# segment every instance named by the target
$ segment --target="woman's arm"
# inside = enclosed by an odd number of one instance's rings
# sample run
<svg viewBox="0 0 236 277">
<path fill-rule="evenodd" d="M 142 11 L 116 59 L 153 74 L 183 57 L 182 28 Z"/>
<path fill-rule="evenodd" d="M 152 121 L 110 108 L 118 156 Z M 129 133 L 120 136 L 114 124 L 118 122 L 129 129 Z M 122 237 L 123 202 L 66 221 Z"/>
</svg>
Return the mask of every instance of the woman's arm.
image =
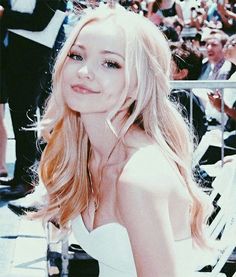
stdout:
<svg viewBox="0 0 236 277">
<path fill-rule="evenodd" d="M 231 18 L 235 20 L 236 20 L 236 13 L 232 12 L 233 11 L 226 10 L 226 15 Z"/>
<path fill-rule="evenodd" d="M 217 9 L 221 16 L 228 18 L 232 18 L 236 20 L 236 14 L 233 12 L 225 8 L 225 6 L 220 4 L 217 4 Z"/>
<path fill-rule="evenodd" d="M 150 18 L 152 16 L 153 12 L 153 6 L 154 2 L 149 2 L 148 5 L 148 10 L 147 17 Z"/>
<path fill-rule="evenodd" d="M 209 94 L 208 97 L 212 106 L 218 111 L 221 112 L 221 103 L 222 99 L 221 95 L 217 92 L 216 92 L 212 95 Z M 224 112 L 230 117 L 235 120 L 236 120 L 236 110 L 233 108 L 231 108 L 224 103 L 223 102 L 224 108 Z"/>
<path fill-rule="evenodd" d="M 228 10 L 223 6 L 225 5 L 217 4 L 217 9 L 221 17 L 222 21 L 225 25 L 227 27 L 232 27 L 232 26 L 229 22 L 230 17 L 231 18 L 236 20 L 236 14 Z"/>
<path fill-rule="evenodd" d="M 122 222 L 127 229 L 131 243 L 138 277 L 179 277 L 175 258 L 174 237 L 170 220 L 168 204 L 171 187 L 169 183 L 171 178 L 166 178 L 167 174 L 163 167 L 159 167 L 163 162 L 157 164 L 153 162 L 152 158 L 147 159 L 146 152 L 144 155 L 138 152 L 125 168 L 119 181 L 118 188 L 118 208 Z M 162 160 L 158 157 L 160 161 Z"/>
<path fill-rule="evenodd" d="M 180 19 L 184 26 L 184 18 L 183 14 L 182 9 L 179 3 L 176 3 L 176 11 L 178 18 L 179 19 Z"/>
</svg>

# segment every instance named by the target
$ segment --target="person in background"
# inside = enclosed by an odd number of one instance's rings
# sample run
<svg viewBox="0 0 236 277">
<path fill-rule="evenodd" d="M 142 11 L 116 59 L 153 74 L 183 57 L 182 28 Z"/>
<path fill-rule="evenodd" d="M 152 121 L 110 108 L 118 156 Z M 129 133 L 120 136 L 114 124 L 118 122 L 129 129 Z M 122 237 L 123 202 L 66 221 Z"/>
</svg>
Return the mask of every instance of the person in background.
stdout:
<svg viewBox="0 0 236 277">
<path fill-rule="evenodd" d="M 180 5 L 177 1 L 171 0 L 164 1 L 162 0 L 155 0 L 157 1 L 153 1 L 148 4 L 148 12 L 147 17 L 157 25 L 163 24 L 166 26 L 173 27 L 173 23 L 176 21 L 180 21 L 179 22 L 183 27 L 184 25 L 184 21 L 182 9 Z"/>
<path fill-rule="evenodd" d="M 17 1 L 0 0 L 4 10 L 1 17 L 1 26 L 8 31 L 6 43 L 6 58 L 7 60 L 6 77 L 8 96 L 8 100 L 13 128 L 15 139 L 15 149 L 16 157 L 13 180 L 5 181 L 1 181 L 1 185 L 8 186 L 0 189 L 0 200 L 10 200 L 20 198 L 34 191 L 34 186 L 32 186 L 32 174 L 31 169 L 36 161 L 38 154 L 36 143 L 37 135 L 35 128 L 31 128 L 37 121 L 36 111 L 38 107 L 38 98 L 41 92 L 40 80 L 51 50 L 50 48 L 17 34 L 9 30 L 21 29 L 35 32 L 44 30 L 52 18 L 61 1 L 53 0 L 36 0 L 34 6 L 34 1 L 16 0 Z"/>
<path fill-rule="evenodd" d="M 172 56 L 172 72 L 174 80 L 197 80 L 201 72 L 201 68 L 202 62 L 203 57 L 200 51 L 189 44 L 185 42 L 179 43 L 170 45 Z M 207 123 L 204 108 L 201 103 L 198 97 L 193 94 L 191 99 L 190 90 L 176 89 L 171 90 L 171 99 L 178 102 L 184 107 L 183 111 L 186 118 L 187 118 L 190 123 L 191 121 L 190 117 L 191 113 L 190 109 L 191 105 L 190 101 L 192 101 L 192 118 L 193 130 L 197 138 L 197 141 L 200 142 L 201 138 L 205 133 L 207 129 Z"/>
<path fill-rule="evenodd" d="M 191 42 L 194 48 L 197 48 L 200 52 L 201 48 L 202 35 L 199 31 L 191 40 Z M 201 53 L 203 54 L 202 51 Z"/>
<path fill-rule="evenodd" d="M 229 79 L 235 70 L 235 66 L 230 62 L 225 60 L 223 50 L 225 44 L 228 38 L 228 37 L 225 33 L 221 32 L 212 32 L 206 37 L 205 42 L 205 46 L 207 50 L 207 57 L 208 58 L 203 61 L 202 71 L 199 80 L 224 80 Z"/>
<path fill-rule="evenodd" d="M 229 0 L 227 4 L 223 0 L 223 4 L 219 3 L 217 5 L 217 9 L 221 17 L 223 25 L 223 29 L 228 35 L 232 35 L 235 34 L 236 24 L 236 8 L 235 1 L 233 0 Z"/>
<path fill-rule="evenodd" d="M 229 118 L 227 122 L 225 127 L 226 131 L 233 131 L 234 134 L 232 134 L 226 139 L 225 140 L 225 145 L 228 146 L 236 148 L 236 133 L 235 135 L 236 129 L 236 89 L 232 88 L 225 88 L 224 91 L 224 99 L 222 99 L 222 97 L 220 93 L 216 91 L 212 94 L 209 94 L 208 96 L 211 104 L 217 111 L 221 112 L 221 102 L 224 101 L 223 106 L 224 104 L 224 111 L 225 113 Z M 236 35 L 232 35 L 228 40 L 225 45 L 223 50 L 225 59 L 235 64 L 236 66 Z M 229 80 L 232 81 L 236 81 L 236 71 L 230 78 Z"/>
<path fill-rule="evenodd" d="M 200 9 L 197 9 L 194 7 L 191 8 L 191 13 L 189 26 L 192 27 L 194 27 L 198 30 L 196 31 L 201 31 L 204 25 L 205 21 L 205 12 L 204 10 L 199 8 Z"/>
<path fill-rule="evenodd" d="M 48 98 L 51 93 L 52 79 L 53 66 L 55 62 L 57 56 L 64 43 L 66 37 L 69 33 L 72 27 L 68 26 L 69 25 L 68 20 L 68 16 L 67 14 L 62 23 L 57 35 L 49 58 L 45 66 L 45 70 L 43 70 L 43 74 L 39 84 L 42 88 L 38 101 L 38 105 L 40 108 L 40 116 L 42 117 L 45 107 Z M 36 186 L 34 193 L 28 195 L 20 199 L 14 200 L 8 202 L 8 206 L 13 212 L 19 216 L 24 215 L 29 211 L 37 211 L 41 203 L 41 198 L 43 194 L 43 190 L 42 186 Z M 38 155 L 38 161 L 40 158 L 41 153 L 45 145 L 45 144 L 39 140 L 37 143 L 37 147 L 39 148 Z M 61 8 L 63 11 L 67 6 L 66 2 L 63 1 Z M 77 8 L 76 11 L 77 13 Z"/>
<path fill-rule="evenodd" d="M 211 2 L 213 3 L 207 4 L 209 5 L 204 5 L 207 9 L 206 25 L 213 29 L 222 29 L 223 25 L 221 16 L 218 9 L 219 6 L 217 2 L 219 1 L 217 0 L 215 0 Z"/>
<path fill-rule="evenodd" d="M 99 261 L 99 277 L 132 276 L 146 277 L 161 276 L 194 276 L 194 266 L 189 259 L 192 255 L 193 243 L 203 247 L 207 245 L 204 235 L 204 225 L 208 197 L 200 189 L 192 179 L 191 160 L 193 148 L 188 128 L 184 120 L 174 104 L 168 99 L 170 88 L 169 79 L 171 68 L 171 54 L 168 43 L 163 35 L 150 20 L 135 13 L 127 11 L 117 4 L 113 7 L 103 6 L 87 12 L 72 31 L 65 43 L 57 59 L 53 79 L 53 89 L 42 122 L 42 134 L 47 143 L 42 155 L 39 166 L 39 177 L 47 192 L 47 204 L 33 218 L 42 217 L 46 220 L 52 220 L 64 231 L 69 231 L 70 227 L 82 248 L 90 255 Z"/>
<path fill-rule="evenodd" d="M 185 1 L 181 0 L 179 4 L 180 4 L 182 10 L 184 21 L 184 22 L 187 26 L 190 22 L 191 12 L 191 8 L 195 8 L 195 10 L 198 6 L 198 3 L 194 0 L 183 0 Z"/>
<path fill-rule="evenodd" d="M 235 72 L 236 66 L 231 62 L 225 59 L 223 50 L 224 46 L 227 41 L 228 37 L 225 33 L 221 32 L 214 32 L 209 35 L 205 40 L 206 42 L 207 58 L 203 60 L 202 71 L 199 80 L 225 80 L 229 79 L 231 75 Z M 215 110 L 209 102 L 207 94 L 205 100 L 205 110 L 209 125 L 215 126 L 220 124 L 221 120 L 221 114 Z M 226 121 L 226 118 L 223 120 Z"/>
</svg>

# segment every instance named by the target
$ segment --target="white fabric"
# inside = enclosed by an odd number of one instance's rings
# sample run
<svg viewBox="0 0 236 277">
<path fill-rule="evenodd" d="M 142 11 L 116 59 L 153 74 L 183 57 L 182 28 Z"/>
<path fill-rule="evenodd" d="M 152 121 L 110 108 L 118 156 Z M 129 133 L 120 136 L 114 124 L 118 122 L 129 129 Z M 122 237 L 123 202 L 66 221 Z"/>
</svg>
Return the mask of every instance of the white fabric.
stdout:
<svg viewBox="0 0 236 277">
<path fill-rule="evenodd" d="M 231 108 L 236 100 L 236 89 L 234 88 L 225 88 L 224 91 L 224 100 L 225 104 Z M 221 122 L 221 112 L 217 111 L 210 103 L 208 99 L 205 109 L 205 111 L 207 119 L 211 118 L 215 118 L 219 121 L 217 122 Z M 224 64 L 221 70 L 223 73 L 226 68 L 226 72 L 229 71 L 230 64 L 227 60 L 227 63 Z M 232 81 L 236 81 L 236 73 L 235 73 L 231 75 L 231 77 L 227 80 Z M 224 125 L 227 123 L 228 117 L 224 112 Z"/>
<path fill-rule="evenodd" d="M 225 104 L 229 106 L 230 107 L 234 106 L 233 105 L 236 100 L 236 88 L 225 88 L 224 91 L 224 100 Z M 235 81 L 236 83 L 236 72 L 234 72 L 229 79 L 229 81 Z"/>
<path fill-rule="evenodd" d="M 184 1 L 179 3 L 182 9 L 184 20 L 185 21 L 186 21 L 190 20 L 191 14 L 191 8 L 193 7 L 197 8 L 198 4 L 195 0 L 186 0 Z"/>
<path fill-rule="evenodd" d="M 11 9 L 14 11 L 16 11 L 24 13 L 28 13 L 32 14 L 36 4 L 36 0 L 11 0 Z"/>
<path fill-rule="evenodd" d="M 84 224 L 81 214 L 72 223 L 72 228 L 74 236 L 80 245 L 89 255 L 98 260 L 99 264 L 99 277 L 137 277 L 135 265 L 128 233 L 125 227 L 124 227 L 118 223 L 109 223 L 99 227 L 90 232 L 89 232 Z M 192 239 L 185 239 L 187 240 L 176 241 L 175 244 L 176 255 L 178 266 L 181 272 L 180 272 L 179 276 L 186 276 L 190 277 L 194 275 L 194 266 L 195 262 L 193 258 Z"/>
<path fill-rule="evenodd" d="M 212 90 L 210 89 L 203 89 L 199 88 L 201 89 L 194 89 L 192 90 L 195 95 L 200 98 L 203 106 L 204 104 L 206 117 L 209 121 L 211 118 L 215 118 L 220 123 L 222 119 L 221 112 L 217 111 L 216 108 L 213 107 L 208 98 L 208 93 Z M 230 107 L 232 107 L 234 103 L 236 100 L 236 89 L 232 88 L 225 88 L 224 91 L 224 103 Z M 221 68 L 218 75 L 225 74 L 230 71 L 231 64 L 229 61 L 225 61 L 225 62 Z M 227 80 L 231 81 L 236 81 L 236 73 L 235 73 L 231 75 L 230 79 Z M 228 117 L 225 113 L 223 116 L 223 120 L 224 124 L 225 125 L 228 119 Z"/>
</svg>

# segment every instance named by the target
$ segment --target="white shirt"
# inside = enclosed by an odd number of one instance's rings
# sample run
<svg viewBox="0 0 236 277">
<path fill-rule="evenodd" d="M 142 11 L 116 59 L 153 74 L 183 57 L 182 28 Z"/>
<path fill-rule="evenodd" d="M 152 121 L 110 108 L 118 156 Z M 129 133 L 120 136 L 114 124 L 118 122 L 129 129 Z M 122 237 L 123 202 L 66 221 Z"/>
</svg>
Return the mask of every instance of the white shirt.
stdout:
<svg viewBox="0 0 236 277">
<path fill-rule="evenodd" d="M 14 11 L 22 12 L 27 13 L 31 13 L 29 14 L 33 13 L 34 7 L 35 9 L 36 1 L 37 0 L 11 0 L 11 9 Z"/>
</svg>

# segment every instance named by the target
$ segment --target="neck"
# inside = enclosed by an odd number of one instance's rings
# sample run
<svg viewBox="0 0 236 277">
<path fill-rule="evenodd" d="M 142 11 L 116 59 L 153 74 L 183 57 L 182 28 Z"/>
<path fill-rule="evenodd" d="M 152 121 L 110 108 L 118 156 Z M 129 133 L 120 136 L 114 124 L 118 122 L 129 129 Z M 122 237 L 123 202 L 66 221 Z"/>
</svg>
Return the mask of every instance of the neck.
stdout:
<svg viewBox="0 0 236 277">
<path fill-rule="evenodd" d="M 225 60 L 223 56 L 222 58 L 221 58 L 216 61 L 212 61 L 211 64 L 216 65 Z"/>
<path fill-rule="evenodd" d="M 102 113 L 98 113 L 94 114 L 95 113 L 91 114 L 83 114 L 81 115 L 81 119 L 83 123 L 91 144 L 91 149 L 95 158 L 99 160 L 102 164 L 102 162 L 107 162 L 108 158 L 112 151 L 118 141 L 118 137 L 116 135 L 107 124 L 106 119 L 107 114 Z M 117 118 L 112 122 L 112 125 L 116 131 L 117 133 L 121 128 L 121 120 Z"/>
</svg>

